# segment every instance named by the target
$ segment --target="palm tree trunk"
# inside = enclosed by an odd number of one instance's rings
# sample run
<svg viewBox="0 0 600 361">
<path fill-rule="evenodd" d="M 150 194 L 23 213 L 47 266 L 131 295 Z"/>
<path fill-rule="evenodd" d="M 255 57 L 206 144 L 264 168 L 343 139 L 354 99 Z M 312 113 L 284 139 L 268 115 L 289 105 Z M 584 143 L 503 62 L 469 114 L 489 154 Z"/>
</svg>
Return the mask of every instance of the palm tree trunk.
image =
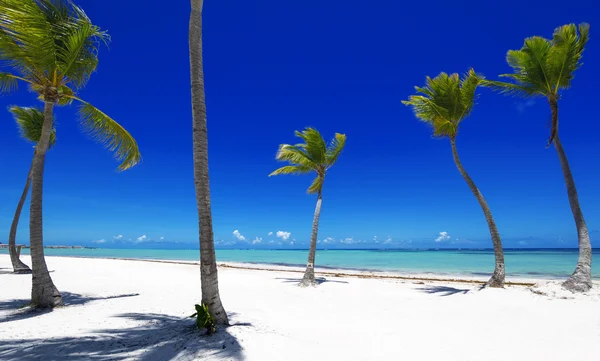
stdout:
<svg viewBox="0 0 600 361">
<path fill-rule="evenodd" d="M 16 248 L 16 237 L 17 229 L 22 209 L 28 194 L 31 181 L 31 175 L 33 167 L 33 160 L 29 170 L 26 183 L 20 199 L 16 209 L 14 217 L 11 226 L 10 230 L 8 243 L 9 251 L 10 256 L 13 267 L 14 273 L 31 273 L 31 269 L 19 259 Z M 35 158 L 35 151 L 34 156 Z"/>
<path fill-rule="evenodd" d="M 566 155 L 559 138 L 558 133 L 558 129 L 556 129 L 553 142 L 556 148 L 562 169 L 571 209 L 576 225 L 578 235 L 579 255 L 577 265 L 572 275 L 563 283 L 563 287 L 573 292 L 587 292 L 592 286 L 591 273 L 592 251 L 591 243 L 586 223 L 579 204 L 578 195 L 575 183 Z M 550 100 L 553 124 L 558 128 L 558 104 L 556 100 Z"/>
<path fill-rule="evenodd" d="M 302 280 L 299 286 L 303 287 L 312 286 L 316 285 L 315 281 L 314 268 L 317 241 L 318 229 L 321 208 L 322 202 L 322 192 L 323 191 L 319 190 L 317 202 L 314 215 L 312 229 L 310 246 L 308 260 L 306 269 Z"/>
<path fill-rule="evenodd" d="M 220 300 L 217 269 L 212 221 L 208 164 L 208 144 L 203 66 L 202 41 L 202 14 L 203 0 L 191 0 L 191 12 L 189 28 L 189 39 L 192 97 L 193 131 L 194 178 L 199 219 L 200 242 L 201 282 L 202 302 L 206 304 L 211 315 L 217 324 L 228 325 L 228 317 Z"/>
<path fill-rule="evenodd" d="M 485 199 L 468 174 L 463 167 L 457 152 L 455 138 L 451 138 L 451 142 L 453 155 L 456 166 L 468 185 L 470 189 L 478 201 L 481 207 L 486 219 L 490 233 L 492 239 L 495 257 L 495 268 L 492 276 L 486 285 L 492 287 L 503 287 L 505 280 L 505 269 L 504 256 L 500 236 L 488 205 Z"/>
<path fill-rule="evenodd" d="M 41 136 L 38 142 L 33 162 L 32 169 L 30 211 L 30 248 L 32 267 L 32 306 L 41 308 L 54 307 L 62 303 L 62 296 L 53 283 L 47 268 L 44 256 L 43 235 L 42 205 L 43 191 L 43 178 L 45 158 L 46 152 L 48 148 L 53 119 L 53 110 L 56 99 L 56 89 L 50 89 L 46 95 L 44 114 L 44 121 Z"/>
</svg>

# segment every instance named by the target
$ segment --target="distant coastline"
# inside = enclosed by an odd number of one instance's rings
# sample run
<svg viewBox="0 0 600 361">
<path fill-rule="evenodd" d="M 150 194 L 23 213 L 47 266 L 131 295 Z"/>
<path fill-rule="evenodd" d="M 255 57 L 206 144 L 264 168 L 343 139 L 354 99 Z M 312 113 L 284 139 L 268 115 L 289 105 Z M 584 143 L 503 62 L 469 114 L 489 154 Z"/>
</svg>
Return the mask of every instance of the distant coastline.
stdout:
<svg viewBox="0 0 600 361">
<path fill-rule="evenodd" d="M 43 248 L 48 249 L 98 249 L 95 247 L 77 246 L 73 246 L 53 245 L 49 245 L 51 246 L 46 246 Z M 0 243 L 0 249 L 8 249 L 8 244 Z M 28 249 L 31 247 L 28 245 L 19 245 L 24 249 Z"/>
</svg>

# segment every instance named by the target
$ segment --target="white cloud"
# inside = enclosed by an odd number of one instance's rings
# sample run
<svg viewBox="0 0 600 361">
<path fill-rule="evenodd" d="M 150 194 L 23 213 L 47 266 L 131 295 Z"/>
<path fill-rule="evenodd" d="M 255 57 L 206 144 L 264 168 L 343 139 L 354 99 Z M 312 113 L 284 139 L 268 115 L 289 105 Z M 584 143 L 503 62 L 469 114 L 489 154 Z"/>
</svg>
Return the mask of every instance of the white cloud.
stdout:
<svg viewBox="0 0 600 361">
<path fill-rule="evenodd" d="M 448 233 L 448 232 L 443 231 L 445 232 L 439 232 L 439 236 L 435 239 L 435 242 L 440 242 L 445 241 L 450 239 L 451 237 Z"/>
<path fill-rule="evenodd" d="M 327 237 L 326 239 L 322 240 L 322 243 L 328 244 L 330 243 L 334 243 L 335 241 L 336 240 L 332 237 Z"/>
<path fill-rule="evenodd" d="M 101 240 L 96 240 L 91 242 L 94 243 L 101 244 L 106 242 L 106 240 L 104 239 L 99 239 Z"/>
<path fill-rule="evenodd" d="M 347 237 L 349 238 L 342 239 L 340 242 L 344 244 L 351 244 L 355 243 L 353 237 Z"/>
<path fill-rule="evenodd" d="M 390 244 L 394 241 L 393 240 L 391 236 L 387 236 L 389 237 L 382 243 L 385 244 Z"/>
<path fill-rule="evenodd" d="M 525 245 L 529 244 L 525 241 L 519 241 L 519 243 L 518 241 L 519 245 Z"/>
<path fill-rule="evenodd" d="M 373 238 L 373 241 L 377 241 L 377 237 L 376 234 Z"/>
<path fill-rule="evenodd" d="M 269 236 L 273 235 L 273 232 L 269 232 L 268 234 Z"/>
<path fill-rule="evenodd" d="M 164 237 L 160 237 L 160 239 L 162 242 L 165 238 Z"/>
<path fill-rule="evenodd" d="M 276 235 L 279 239 L 280 238 L 285 241 L 286 240 L 288 240 L 291 235 L 291 233 L 289 232 L 281 231 L 277 231 Z"/>
<path fill-rule="evenodd" d="M 257 244 L 262 242 L 262 238 L 256 237 L 252 242 L 252 244 Z"/>
<path fill-rule="evenodd" d="M 143 235 L 137 238 L 137 242 L 143 242 L 149 239 L 148 238 L 146 235 Z"/>
<path fill-rule="evenodd" d="M 292 246 L 296 243 L 293 241 L 292 241 L 290 242 L 290 246 Z"/>
<path fill-rule="evenodd" d="M 238 230 L 234 230 L 233 233 L 233 234 L 237 239 L 241 241 L 245 241 L 246 239 Z"/>
<path fill-rule="evenodd" d="M 123 239 L 123 235 L 116 235 L 118 236 L 113 236 L 113 239 L 116 240 L 121 240 Z"/>
</svg>

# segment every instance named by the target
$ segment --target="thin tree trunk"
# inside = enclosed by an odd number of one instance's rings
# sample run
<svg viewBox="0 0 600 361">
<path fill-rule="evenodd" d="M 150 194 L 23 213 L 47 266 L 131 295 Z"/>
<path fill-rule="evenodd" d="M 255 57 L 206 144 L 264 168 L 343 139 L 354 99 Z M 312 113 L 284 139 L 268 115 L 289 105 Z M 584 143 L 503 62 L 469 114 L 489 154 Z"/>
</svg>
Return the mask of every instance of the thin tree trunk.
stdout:
<svg viewBox="0 0 600 361">
<path fill-rule="evenodd" d="M 202 45 L 202 14 L 203 0 L 191 0 L 191 10 L 189 36 L 193 126 L 194 177 L 199 220 L 200 241 L 201 281 L 202 301 L 207 305 L 209 312 L 217 324 L 228 325 L 228 316 L 220 300 L 217 269 L 212 221 L 208 161 L 208 142 L 204 83 Z"/>
<path fill-rule="evenodd" d="M 32 167 L 31 193 L 30 208 L 30 248 L 32 267 L 32 306 L 42 308 L 53 307 L 62 304 L 62 296 L 53 283 L 47 268 L 44 256 L 43 235 L 42 203 L 43 193 L 43 178 L 45 158 L 46 152 L 48 148 L 53 119 L 53 109 L 56 98 L 56 90 L 51 88 L 46 96 L 44 115 L 44 121 L 40 140 L 38 141 Z M 51 101 L 47 101 L 50 96 Z"/>
<path fill-rule="evenodd" d="M 592 248 L 587 226 L 579 203 L 578 195 L 575 183 L 566 155 L 559 138 L 558 131 L 558 104 L 556 100 L 550 100 L 553 124 L 557 124 L 553 142 L 556 148 L 562 169 L 571 209 L 576 225 L 578 235 L 579 255 L 576 267 L 572 275 L 563 283 L 563 287 L 573 292 L 585 292 L 591 289 L 592 285 L 591 274 L 592 252 Z"/>
<path fill-rule="evenodd" d="M 313 221 L 312 229 L 310 246 L 307 265 L 303 278 L 300 284 L 301 287 L 314 286 L 316 285 L 314 271 L 318 230 L 319 221 L 322 202 L 322 191 L 320 190 L 318 194 L 318 198 L 315 210 Z"/>
<path fill-rule="evenodd" d="M 10 256 L 13 267 L 14 273 L 31 273 L 31 269 L 19 259 L 19 254 L 17 254 L 16 243 L 16 237 L 17 229 L 22 209 L 28 194 L 31 181 L 31 177 L 33 166 L 33 160 L 29 170 L 26 183 L 18 204 L 15 213 L 11 226 L 10 230 L 8 243 L 9 251 Z M 35 151 L 34 156 L 35 158 Z"/>
<path fill-rule="evenodd" d="M 485 199 L 468 174 L 463 167 L 457 152 L 455 138 L 451 138 L 451 142 L 453 155 L 456 166 L 468 185 L 470 189 L 478 201 L 481 207 L 486 219 L 493 244 L 495 259 L 495 268 L 492 276 L 486 285 L 492 287 L 503 287 L 505 282 L 505 269 L 504 256 L 502 246 L 501 239 L 494 220 L 492 216 L 491 211 Z"/>
</svg>

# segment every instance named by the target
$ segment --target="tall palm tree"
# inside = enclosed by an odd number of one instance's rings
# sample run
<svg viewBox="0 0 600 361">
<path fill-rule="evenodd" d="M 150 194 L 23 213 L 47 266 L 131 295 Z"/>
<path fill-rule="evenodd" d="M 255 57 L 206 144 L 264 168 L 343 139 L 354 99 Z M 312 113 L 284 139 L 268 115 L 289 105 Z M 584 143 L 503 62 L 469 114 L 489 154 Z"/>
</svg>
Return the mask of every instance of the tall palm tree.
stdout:
<svg viewBox="0 0 600 361">
<path fill-rule="evenodd" d="M 575 292 L 586 292 L 592 287 L 591 275 L 592 249 L 588 229 L 581 210 L 575 182 L 566 155 L 559 137 L 559 124 L 558 103 L 563 91 L 569 88 L 575 72 L 582 64 L 582 55 L 589 38 L 589 25 L 584 23 L 576 27 L 574 23 L 556 28 L 552 40 L 537 36 L 525 39 L 523 47 L 519 50 L 509 50 L 506 58 L 509 66 L 513 68 L 514 73 L 500 75 L 509 79 L 509 82 L 487 81 L 483 83 L 504 93 L 524 97 L 545 97 L 549 104 L 551 112 L 550 135 L 547 146 L 554 144 L 558 154 L 567 190 L 568 197 L 578 234 L 579 254 L 577 265 L 572 275 L 562 284 L 565 288 Z"/>
<path fill-rule="evenodd" d="M 493 244 L 495 259 L 495 267 L 494 272 L 487 285 L 491 287 L 503 287 L 505 280 L 505 269 L 503 249 L 500 236 L 488 205 L 482 194 L 464 168 L 459 158 L 456 146 L 456 138 L 460 124 L 472 111 L 476 98 L 476 91 L 483 78 L 472 69 L 461 79 L 457 73 L 449 75 L 443 72 L 434 78 L 427 77 L 425 87 L 415 87 L 416 91 L 422 95 L 411 95 L 409 100 L 402 103 L 408 106 L 411 106 L 417 118 L 433 126 L 434 136 L 449 138 L 455 163 L 460 173 L 463 177 L 479 203 L 485 216 Z"/>
<path fill-rule="evenodd" d="M 209 312 L 217 324 L 228 325 L 228 317 L 220 298 L 218 283 L 218 278 L 212 221 L 208 164 L 208 144 L 206 110 L 203 67 L 202 38 L 202 18 L 203 0 L 191 0 L 191 10 L 189 28 L 189 40 L 193 126 L 194 179 L 199 222 L 201 290 L 202 302 L 207 305 Z"/>
<path fill-rule="evenodd" d="M 346 139 L 346 135 L 337 133 L 331 142 L 327 144 L 319 132 L 315 129 L 307 127 L 303 132 L 296 131 L 295 135 L 302 139 L 303 143 L 294 145 L 284 144 L 280 145 L 276 158 L 279 161 L 289 162 L 291 165 L 284 166 L 272 172 L 269 176 L 292 174 L 306 174 L 316 172 L 316 177 L 306 193 L 318 195 L 313 221 L 307 266 L 302 280 L 300 284 L 303 287 L 315 285 L 314 269 L 319 221 L 322 201 L 322 192 L 325 176 L 328 170 L 335 164 L 345 145 Z"/>
<path fill-rule="evenodd" d="M 98 64 L 98 51 L 101 44 L 109 40 L 108 34 L 93 24 L 81 8 L 77 7 L 71 0 L 0 0 L 0 63 L 12 68 L 12 72 L 0 72 L 0 92 L 4 93 L 15 90 L 19 82 L 25 82 L 44 104 L 44 120 L 41 134 L 36 149 L 31 172 L 30 229 L 30 250 L 32 261 L 32 307 L 53 307 L 62 303 L 62 296 L 53 283 L 45 263 L 43 243 L 42 208 L 44 162 L 53 126 L 53 111 L 55 106 L 69 105 L 75 101 L 80 103 L 79 114 L 82 123 L 93 137 L 105 145 L 121 163 L 118 169 L 125 170 L 137 164 L 141 158 L 136 141 L 124 128 L 107 115 L 77 96 L 75 91 L 83 87 Z"/>
<path fill-rule="evenodd" d="M 43 112 L 35 108 L 31 108 L 12 106 L 9 110 L 15 119 L 21 135 L 24 139 L 35 144 L 39 141 L 41 134 L 44 118 Z M 29 192 L 33 162 L 32 162 L 23 191 L 16 209 L 14 217 L 10 228 L 8 244 L 11 262 L 15 273 L 30 273 L 31 269 L 19 259 L 16 248 L 16 234 L 21 212 L 25 201 Z M 49 149 L 56 143 L 56 130 L 52 128 L 49 141 Z"/>
</svg>

